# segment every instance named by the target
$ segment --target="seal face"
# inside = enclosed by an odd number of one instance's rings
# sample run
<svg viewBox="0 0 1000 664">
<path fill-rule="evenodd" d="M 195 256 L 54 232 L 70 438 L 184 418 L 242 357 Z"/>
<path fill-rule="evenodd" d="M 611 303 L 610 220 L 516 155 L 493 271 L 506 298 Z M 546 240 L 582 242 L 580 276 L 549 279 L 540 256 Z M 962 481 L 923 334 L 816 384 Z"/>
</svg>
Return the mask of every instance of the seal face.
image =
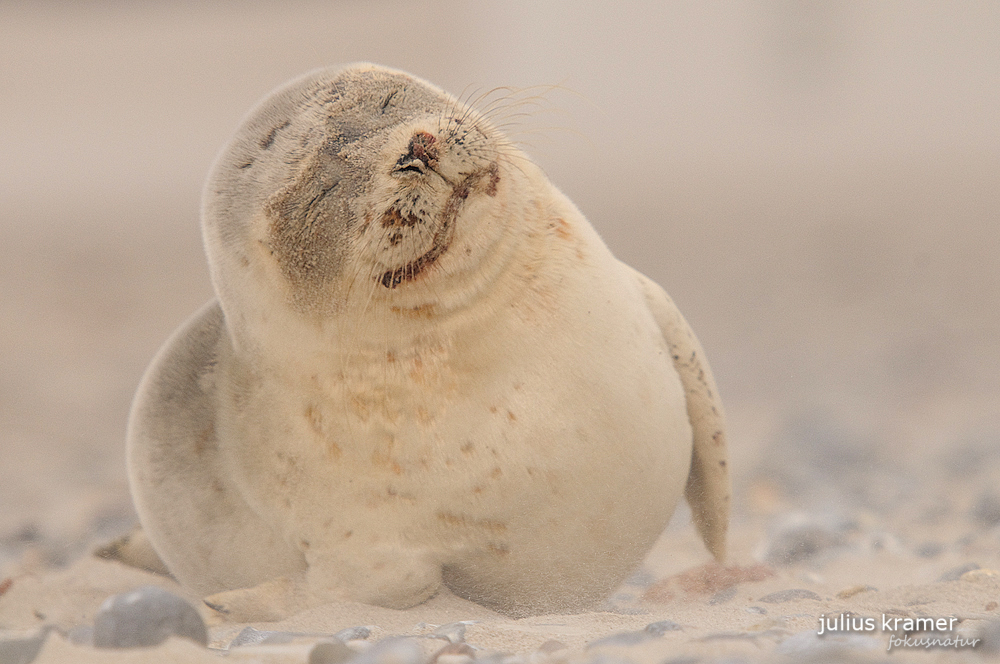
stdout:
<svg viewBox="0 0 1000 664">
<path fill-rule="evenodd" d="M 465 597 L 514 615 L 583 609 L 599 601 L 640 562 L 686 490 L 699 529 L 713 554 L 723 555 L 729 496 L 723 417 L 711 373 L 687 324 L 661 288 L 616 260 L 580 213 L 484 116 L 433 86 L 404 73 L 368 64 L 313 72 L 274 92 L 253 110 L 217 161 L 206 185 L 202 227 L 218 302 L 211 302 L 168 341 L 143 378 L 130 417 L 128 444 L 130 483 L 146 536 L 174 575 L 229 617 L 275 618 L 324 601 L 353 600 L 400 608 L 420 603 L 445 585 Z"/>
<path fill-rule="evenodd" d="M 230 279 L 242 281 L 225 259 L 236 252 L 253 264 L 252 252 L 266 250 L 285 283 L 290 297 L 299 312 L 330 313 L 359 280 L 373 280 L 389 290 L 419 278 L 451 248 L 456 221 L 473 191 L 496 197 L 500 176 L 500 160 L 513 158 L 514 149 L 478 115 L 443 93 L 407 75 L 378 68 L 355 68 L 343 71 L 332 81 L 321 73 L 300 80 L 269 98 L 256 110 L 218 164 L 206 194 L 205 234 L 218 288 L 228 290 Z M 230 299 L 220 293 L 225 309 Z"/>
</svg>

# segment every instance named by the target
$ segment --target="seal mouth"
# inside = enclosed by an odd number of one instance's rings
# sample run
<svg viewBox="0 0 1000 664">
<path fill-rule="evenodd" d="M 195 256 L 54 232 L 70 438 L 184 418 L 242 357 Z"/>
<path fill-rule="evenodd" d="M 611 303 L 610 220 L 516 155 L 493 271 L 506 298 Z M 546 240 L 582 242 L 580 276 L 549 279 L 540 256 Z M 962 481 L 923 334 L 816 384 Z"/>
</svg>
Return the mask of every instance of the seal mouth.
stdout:
<svg viewBox="0 0 1000 664">
<path fill-rule="evenodd" d="M 455 184 L 441 176 L 453 189 L 443 207 L 437 229 L 432 239 L 431 248 L 415 259 L 397 268 L 383 272 L 376 280 L 385 288 L 394 289 L 404 282 L 413 281 L 447 251 L 453 239 L 456 219 L 463 204 L 475 186 L 484 179 L 488 179 L 487 195 L 494 196 L 496 192 L 496 184 L 499 178 L 499 170 L 496 163 L 492 163 L 488 166 L 477 169 Z M 392 209 L 385 214 L 391 218 L 389 225 L 413 225 L 418 222 L 414 215 L 402 216 L 398 210 Z M 420 132 L 411 140 L 410 145 L 415 160 L 431 170 L 431 161 L 436 162 L 436 158 L 430 157 L 428 152 L 421 153 L 428 161 L 416 155 L 413 145 L 424 132 Z M 411 162 L 407 162 L 401 170 L 418 169 Z M 430 147 L 433 147 L 433 136 L 428 135 L 431 140 Z M 409 155 L 399 159 L 402 163 Z"/>
</svg>

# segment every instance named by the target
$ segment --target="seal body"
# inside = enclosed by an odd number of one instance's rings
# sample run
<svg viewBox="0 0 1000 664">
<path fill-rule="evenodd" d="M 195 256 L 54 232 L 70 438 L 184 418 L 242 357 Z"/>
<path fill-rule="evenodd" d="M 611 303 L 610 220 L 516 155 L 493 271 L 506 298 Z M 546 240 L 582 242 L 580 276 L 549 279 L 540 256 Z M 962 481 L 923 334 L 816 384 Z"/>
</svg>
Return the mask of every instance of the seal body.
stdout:
<svg viewBox="0 0 1000 664">
<path fill-rule="evenodd" d="M 224 613 L 276 617 L 321 602 L 352 600 L 399 608 L 416 605 L 446 586 L 465 597 L 513 615 L 587 609 L 602 599 L 637 565 L 665 526 L 685 488 L 708 547 L 721 556 L 729 502 L 721 408 L 698 343 L 662 289 L 616 260 L 576 208 L 486 118 L 419 78 L 372 65 L 315 71 L 272 94 L 253 110 L 215 165 L 204 194 L 203 229 L 217 297 L 168 340 L 143 379 L 130 418 L 128 449 L 130 483 L 145 534 L 173 574 Z"/>
</svg>

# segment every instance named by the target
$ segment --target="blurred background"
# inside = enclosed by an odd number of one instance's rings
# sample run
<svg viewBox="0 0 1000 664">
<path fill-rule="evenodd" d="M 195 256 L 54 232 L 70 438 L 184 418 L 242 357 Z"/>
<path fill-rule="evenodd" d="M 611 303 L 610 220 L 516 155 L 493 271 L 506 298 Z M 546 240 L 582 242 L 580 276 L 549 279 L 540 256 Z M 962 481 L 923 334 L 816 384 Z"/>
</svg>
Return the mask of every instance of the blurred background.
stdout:
<svg viewBox="0 0 1000 664">
<path fill-rule="evenodd" d="M 995 487 L 982 472 L 1000 449 L 1000 4 L 988 1 L 735 0 L 724 2 L 288 2 L 0 2 L 0 566 L 31 551 L 49 563 L 65 562 L 97 538 L 118 534 L 133 522 L 124 471 L 124 433 L 130 400 L 146 364 L 173 329 L 212 295 L 199 232 L 199 197 L 208 166 L 250 106 L 276 86 L 314 67 L 365 60 L 407 70 L 456 94 L 473 96 L 499 86 L 548 90 L 510 132 L 591 220 L 617 255 L 664 285 L 686 314 L 707 350 L 729 411 L 739 514 L 767 513 L 789 504 L 856 505 L 884 515 L 931 493 L 960 511 L 998 505 Z"/>
</svg>

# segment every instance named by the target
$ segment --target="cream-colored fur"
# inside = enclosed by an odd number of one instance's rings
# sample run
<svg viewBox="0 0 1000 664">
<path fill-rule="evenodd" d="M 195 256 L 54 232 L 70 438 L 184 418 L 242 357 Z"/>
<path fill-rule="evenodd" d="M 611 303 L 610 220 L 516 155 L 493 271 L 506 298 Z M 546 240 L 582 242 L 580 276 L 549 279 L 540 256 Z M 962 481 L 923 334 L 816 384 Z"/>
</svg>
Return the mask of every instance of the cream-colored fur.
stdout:
<svg viewBox="0 0 1000 664">
<path fill-rule="evenodd" d="M 445 585 L 463 596 L 513 615 L 580 610 L 597 604 L 637 565 L 665 526 L 686 486 L 702 536 L 717 557 L 724 551 L 729 491 L 721 406 L 701 350 L 680 314 L 659 287 L 616 260 L 578 210 L 482 116 L 420 79 L 369 64 L 313 72 L 274 93 L 253 111 L 219 158 L 206 186 L 203 225 L 217 302 L 210 303 L 170 339 L 154 361 L 136 395 L 129 430 L 129 474 L 145 534 L 179 581 L 208 596 L 209 605 L 234 618 L 273 619 L 325 601 L 353 600 L 400 608 L 416 605 Z"/>
</svg>

